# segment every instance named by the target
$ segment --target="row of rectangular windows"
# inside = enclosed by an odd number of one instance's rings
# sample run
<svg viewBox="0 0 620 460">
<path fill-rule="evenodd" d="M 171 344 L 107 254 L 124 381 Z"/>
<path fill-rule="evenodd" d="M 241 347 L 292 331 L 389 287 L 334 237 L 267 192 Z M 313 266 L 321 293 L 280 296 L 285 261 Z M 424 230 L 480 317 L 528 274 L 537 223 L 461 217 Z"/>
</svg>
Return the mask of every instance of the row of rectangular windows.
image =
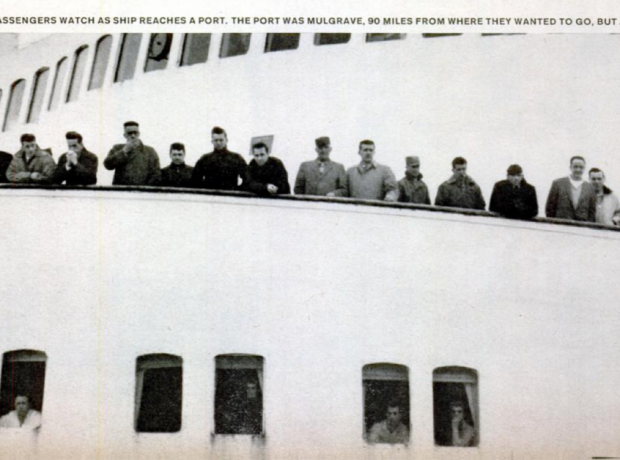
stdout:
<svg viewBox="0 0 620 460">
<path fill-rule="evenodd" d="M 114 83 L 134 79 L 143 34 L 122 34 L 114 76 Z M 166 69 L 173 40 L 173 34 L 167 33 L 151 34 L 143 72 Z M 179 66 L 188 66 L 207 62 L 211 42 L 211 34 L 185 34 L 184 37 Z M 111 35 L 105 35 L 97 41 L 88 87 L 89 91 L 103 87 L 111 51 L 113 39 Z M 49 77 L 49 67 L 44 67 L 35 72 L 26 123 L 37 123 L 43 109 L 45 93 Z M 69 85 L 63 101 L 67 103 L 78 99 L 81 83 L 86 70 L 89 45 L 82 45 L 75 51 Z M 18 122 L 26 86 L 26 79 L 20 79 L 12 83 L 2 131 L 7 131 Z M 222 36 L 219 57 L 224 58 L 243 55 L 249 51 L 251 33 L 229 33 Z M 63 57 L 57 62 L 52 88 L 47 107 L 48 112 L 54 110 L 60 105 L 63 96 L 62 90 L 68 71 L 68 57 Z M 273 33 L 267 35 L 264 52 L 271 52 L 298 49 L 301 34 Z M 341 33 L 339 34 L 315 34 L 314 45 L 330 45 L 348 43 L 352 34 Z M 367 34 L 366 42 L 374 42 L 404 39 L 407 34 Z"/>
<path fill-rule="evenodd" d="M 264 358 L 260 356 L 235 354 L 215 356 L 215 393 L 214 410 L 215 434 L 264 435 L 263 410 L 263 378 Z M 171 433 L 180 431 L 182 422 L 183 357 L 167 354 L 150 354 L 137 357 L 134 420 L 135 432 Z M 371 443 L 408 444 L 410 440 L 410 405 L 408 368 L 403 365 L 383 363 L 365 365 L 362 370 L 362 381 L 364 393 L 364 438 Z M 436 368 L 433 373 L 434 427 L 436 445 L 469 447 L 478 445 L 478 415 L 477 372 L 471 368 L 453 367 Z M 0 415 L 4 416 L 12 410 L 17 396 L 28 396 L 31 409 L 42 412 L 47 355 L 34 350 L 17 350 L 4 353 L 0 386 Z M 462 426 L 467 428 L 467 438 L 453 433 L 453 412 L 454 407 L 461 407 Z M 386 424 L 391 424 L 392 432 L 385 430 Z"/>
</svg>

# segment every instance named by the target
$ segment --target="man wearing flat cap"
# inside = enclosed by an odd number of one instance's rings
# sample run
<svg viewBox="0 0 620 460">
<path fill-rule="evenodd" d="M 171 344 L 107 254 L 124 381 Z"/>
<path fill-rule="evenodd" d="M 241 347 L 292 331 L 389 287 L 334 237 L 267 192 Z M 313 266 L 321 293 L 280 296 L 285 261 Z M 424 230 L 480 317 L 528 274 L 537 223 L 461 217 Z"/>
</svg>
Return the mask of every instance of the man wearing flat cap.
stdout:
<svg viewBox="0 0 620 460">
<path fill-rule="evenodd" d="M 317 156 L 315 160 L 303 162 L 300 167 L 295 181 L 294 192 L 297 195 L 305 195 L 326 196 L 330 197 L 337 196 L 341 196 L 345 190 L 346 175 L 344 167 L 342 164 L 334 162 L 330 159 L 331 147 L 330 137 L 318 137 L 315 141 Z"/>
<path fill-rule="evenodd" d="M 515 164 L 510 166 L 507 171 L 507 179 L 496 183 L 492 192 L 489 210 L 511 219 L 531 219 L 538 214 L 538 206 L 535 188 L 526 181 L 523 176 L 523 171 L 521 167 Z"/>
<path fill-rule="evenodd" d="M 398 201 L 404 203 L 431 204 L 430 198 L 427 186 L 422 180 L 422 175 L 420 172 L 420 159 L 416 156 L 408 156 L 406 159 L 406 164 L 405 177 L 398 182 L 399 190 L 399 197 Z"/>
</svg>

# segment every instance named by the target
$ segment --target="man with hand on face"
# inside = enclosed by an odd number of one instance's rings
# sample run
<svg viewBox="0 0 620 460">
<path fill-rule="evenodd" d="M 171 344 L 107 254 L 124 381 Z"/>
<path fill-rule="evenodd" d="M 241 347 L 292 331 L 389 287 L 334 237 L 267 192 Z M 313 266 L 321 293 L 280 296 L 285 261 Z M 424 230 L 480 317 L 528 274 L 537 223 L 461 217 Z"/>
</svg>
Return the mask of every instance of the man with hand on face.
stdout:
<svg viewBox="0 0 620 460">
<path fill-rule="evenodd" d="M 402 412 L 401 405 L 395 402 L 389 402 L 386 413 L 386 419 L 380 422 L 375 423 L 371 428 L 368 435 L 368 441 L 372 443 L 384 443 L 393 444 L 400 443 L 404 444 L 409 442 L 409 430 L 402 422 L 403 413 Z"/>
<path fill-rule="evenodd" d="M 451 427 L 450 446 L 459 447 L 470 447 L 474 445 L 475 441 L 475 429 L 465 421 L 465 410 L 463 402 L 457 402 L 450 403 L 451 419 Z"/>
<path fill-rule="evenodd" d="M 422 180 L 422 175 L 420 172 L 420 159 L 416 156 L 406 157 L 406 166 L 405 177 L 398 182 L 399 188 L 399 197 L 398 201 L 404 203 L 431 204 L 430 198 L 427 186 Z"/>
<path fill-rule="evenodd" d="M 596 222 L 597 197 L 593 186 L 589 183 L 584 181 L 582 177 L 585 170 L 586 162 L 584 158 L 580 156 L 573 156 L 570 161 L 570 167 L 571 173 L 569 177 L 557 179 L 553 182 L 547 199 L 546 208 L 546 216 L 552 218 L 566 219 L 580 221 L 585 221 Z"/>
<path fill-rule="evenodd" d="M 341 196 L 345 190 L 346 174 L 343 165 L 330 160 L 330 154 L 332 149 L 329 137 L 319 137 L 315 141 L 317 156 L 315 160 L 302 163 L 298 172 L 295 184 L 294 191 L 296 195 L 309 195 L 333 197 L 334 196 Z"/>
<path fill-rule="evenodd" d="M 185 164 L 185 146 L 181 143 L 173 143 L 170 147 L 170 152 L 171 164 L 167 167 L 161 170 L 162 177 L 160 185 L 167 187 L 191 187 L 191 181 L 193 170 L 193 168 Z"/>
<path fill-rule="evenodd" d="M 440 185 L 435 201 L 435 206 L 441 206 L 483 210 L 485 209 L 485 201 L 482 195 L 480 188 L 473 179 L 467 175 L 467 161 L 461 157 L 456 157 L 452 162 L 452 169 L 453 173 L 452 177 Z"/>
<path fill-rule="evenodd" d="M 261 196 L 274 196 L 278 194 L 290 194 L 290 187 L 288 181 L 288 174 L 283 164 L 279 159 L 269 156 L 269 148 L 264 142 L 258 142 L 252 146 L 252 151 L 253 159 L 248 166 L 247 177 L 247 190 Z"/>
<path fill-rule="evenodd" d="M 359 164 L 348 169 L 346 175 L 346 189 L 343 195 L 353 198 L 372 200 L 383 200 L 389 202 L 396 202 L 398 198 L 398 185 L 391 169 L 374 161 L 375 149 L 375 143 L 371 140 L 362 140 L 359 145 L 359 149 L 358 153 L 362 159 Z"/>
<path fill-rule="evenodd" d="M 605 183 L 605 176 L 603 171 L 597 168 L 592 168 L 589 172 L 589 178 L 591 183 L 595 190 L 597 198 L 596 221 L 598 223 L 612 226 L 620 224 L 620 201 L 613 191 L 604 185 Z"/>
<path fill-rule="evenodd" d="M 492 193 L 489 208 L 490 211 L 495 212 L 505 217 L 515 219 L 531 219 L 538 214 L 538 206 L 535 188 L 524 180 L 522 168 L 518 165 L 511 165 L 507 171 L 507 179 L 496 183 Z"/>
<path fill-rule="evenodd" d="M 117 144 L 110 151 L 104 162 L 104 166 L 109 170 L 115 170 L 113 182 L 113 185 L 158 185 L 160 181 L 161 175 L 159 158 L 157 153 L 152 147 L 144 145 L 140 139 L 140 134 L 138 122 L 129 121 L 124 124 L 124 136 L 127 141 L 125 144 Z"/>
<path fill-rule="evenodd" d="M 246 180 L 247 168 L 247 164 L 244 158 L 238 153 L 230 152 L 227 148 L 228 141 L 226 131 L 220 127 L 214 127 L 211 132 L 211 141 L 214 148 L 213 152 L 203 155 L 196 164 L 193 171 L 192 180 L 192 187 L 219 190 L 236 190 L 242 188 Z M 243 184 L 238 184 L 240 179 Z"/>
<path fill-rule="evenodd" d="M 0 428 L 21 428 L 34 430 L 41 426 L 41 413 L 35 410 L 30 409 L 29 399 L 28 396 L 22 395 L 17 395 L 14 402 L 16 410 L 12 411 L 0 418 Z"/>
<path fill-rule="evenodd" d="M 6 172 L 7 180 L 11 183 L 42 184 L 46 184 L 51 182 L 56 168 L 56 164 L 50 155 L 42 151 L 37 145 L 35 136 L 31 134 L 23 134 L 20 139 L 22 146 L 20 150 L 15 154 Z"/>
<path fill-rule="evenodd" d="M 68 151 L 60 157 L 54 176 L 53 182 L 59 184 L 66 182 L 66 185 L 95 185 L 97 181 L 98 159 L 96 155 L 88 151 L 83 145 L 83 138 L 78 132 L 71 131 L 66 133 L 66 138 Z"/>
</svg>

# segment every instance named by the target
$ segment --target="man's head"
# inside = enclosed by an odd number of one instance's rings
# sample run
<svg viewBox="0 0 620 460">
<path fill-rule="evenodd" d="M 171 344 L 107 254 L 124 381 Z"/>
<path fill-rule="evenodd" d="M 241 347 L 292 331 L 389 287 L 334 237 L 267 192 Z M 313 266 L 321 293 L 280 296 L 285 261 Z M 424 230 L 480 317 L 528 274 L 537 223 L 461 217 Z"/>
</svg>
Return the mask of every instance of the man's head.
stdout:
<svg viewBox="0 0 620 460">
<path fill-rule="evenodd" d="M 248 399 L 256 399 L 258 396 L 258 384 L 255 382 L 247 382 L 246 385 L 246 394 Z"/>
<path fill-rule="evenodd" d="M 452 169 L 453 173 L 456 178 L 462 178 L 466 177 L 467 173 L 467 162 L 465 158 L 461 157 L 455 157 L 452 162 Z"/>
<path fill-rule="evenodd" d="M 252 146 L 252 154 L 256 162 L 259 166 L 263 166 L 267 162 L 269 154 L 269 148 L 266 144 L 262 142 L 258 142 Z"/>
<path fill-rule="evenodd" d="M 416 178 L 420 175 L 420 161 L 419 157 L 415 156 L 407 156 L 406 159 L 406 175 L 411 177 Z"/>
<path fill-rule="evenodd" d="M 22 146 L 22 150 L 29 156 L 35 153 L 37 149 L 36 139 L 33 134 L 23 134 L 20 139 Z"/>
<path fill-rule="evenodd" d="M 130 140 L 139 139 L 140 138 L 140 134 L 139 125 L 137 122 L 133 121 L 129 121 L 124 123 L 124 135 L 125 139 L 129 141 Z"/>
<path fill-rule="evenodd" d="M 320 137 L 315 140 L 316 150 L 318 157 L 319 161 L 328 161 L 330 156 L 331 150 L 332 150 L 331 145 L 330 138 L 326 136 L 324 137 Z"/>
<path fill-rule="evenodd" d="M 370 164 L 373 160 L 375 152 L 375 143 L 371 140 L 362 140 L 359 145 L 359 154 L 361 158 L 363 163 Z"/>
<path fill-rule="evenodd" d="M 571 177 L 574 180 L 581 180 L 585 170 L 586 162 L 584 158 L 580 156 L 573 156 L 570 161 Z"/>
<path fill-rule="evenodd" d="M 185 148 L 184 144 L 178 142 L 171 144 L 170 149 L 170 154 L 171 162 L 176 165 L 180 165 L 184 164 L 185 154 Z"/>
<path fill-rule="evenodd" d="M 396 402 L 389 402 L 387 408 L 386 417 L 388 428 L 392 430 L 396 429 L 400 424 L 402 420 L 402 414 L 401 405 Z"/>
<path fill-rule="evenodd" d="M 83 140 L 82 135 L 74 131 L 69 131 L 71 132 L 67 132 L 65 136 L 66 138 L 68 149 L 77 153 L 81 152 L 83 148 Z"/>
<path fill-rule="evenodd" d="M 227 146 L 227 135 L 225 130 L 217 126 L 212 129 L 211 134 L 211 140 L 215 151 L 219 151 L 224 150 Z"/>
<path fill-rule="evenodd" d="M 22 395 L 18 395 L 15 399 L 15 409 L 17 413 L 20 417 L 22 417 L 26 416 L 29 410 L 29 400 L 28 396 Z"/>
<path fill-rule="evenodd" d="M 592 168 L 589 172 L 589 178 L 590 182 L 593 186 L 597 193 L 602 193 L 605 182 L 605 176 L 603 171 L 598 168 Z"/>
<path fill-rule="evenodd" d="M 508 167 L 507 173 L 507 179 L 513 186 L 518 187 L 521 183 L 523 179 L 523 170 L 519 165 L 515 164 Z"/>
<path fill-rule="evenodd" d="M 464 420 L 465 410 L 464 404 L 462 402 L 458 401 L 454 401 L 450 403 L 450 405 L 451 419 L 459 422 L 463 420 Z"/>
</svg>

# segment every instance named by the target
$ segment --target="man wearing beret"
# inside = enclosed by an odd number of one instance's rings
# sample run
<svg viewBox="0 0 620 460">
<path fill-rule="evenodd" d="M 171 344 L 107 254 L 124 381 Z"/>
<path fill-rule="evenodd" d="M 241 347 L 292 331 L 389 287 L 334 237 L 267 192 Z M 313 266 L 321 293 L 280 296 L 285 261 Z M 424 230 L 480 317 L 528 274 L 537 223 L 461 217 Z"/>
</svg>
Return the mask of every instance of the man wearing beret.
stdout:
<svg viewBox="0 0 620 460">
<path fill-rule="evenodd" d="M 294 192 L 297 195 L 305 195 L 326 196 L 330 197 L 337 196 L 341 196 L 345 190 L 346 175 L 344 167 L 342 164 L 334 162 L 330 159 L 330 154 L 332 150 L 329 137 L 319 137 L 315 141 L 317 156 L 315 160 L 302 163 L 299 169 L 295 183 Z"/>
<path fill-rule="evenodd" d="M 408 203 L 425 204 L 430 205 L 431 203 L 427 186 L 422 180 L 422 175 L 420 172 L 420 159 L 416 156 L 408 156 L 406 159 L 406 166 L 405 177 L 398 182 L 399 190 L 399 202 Z"/>
<path fill-rule="evenodd" d="M 489 210 L 497 213 L 505 217 L 515 219 L 531 219 L 538 214 L 538 206 L 535 188 L 524 180 L 522 168 L 516 164 L 510 166 L 507 171 L 507 179 L 496 183 L 493 190 L 490 203 Z"/>
</svg>

